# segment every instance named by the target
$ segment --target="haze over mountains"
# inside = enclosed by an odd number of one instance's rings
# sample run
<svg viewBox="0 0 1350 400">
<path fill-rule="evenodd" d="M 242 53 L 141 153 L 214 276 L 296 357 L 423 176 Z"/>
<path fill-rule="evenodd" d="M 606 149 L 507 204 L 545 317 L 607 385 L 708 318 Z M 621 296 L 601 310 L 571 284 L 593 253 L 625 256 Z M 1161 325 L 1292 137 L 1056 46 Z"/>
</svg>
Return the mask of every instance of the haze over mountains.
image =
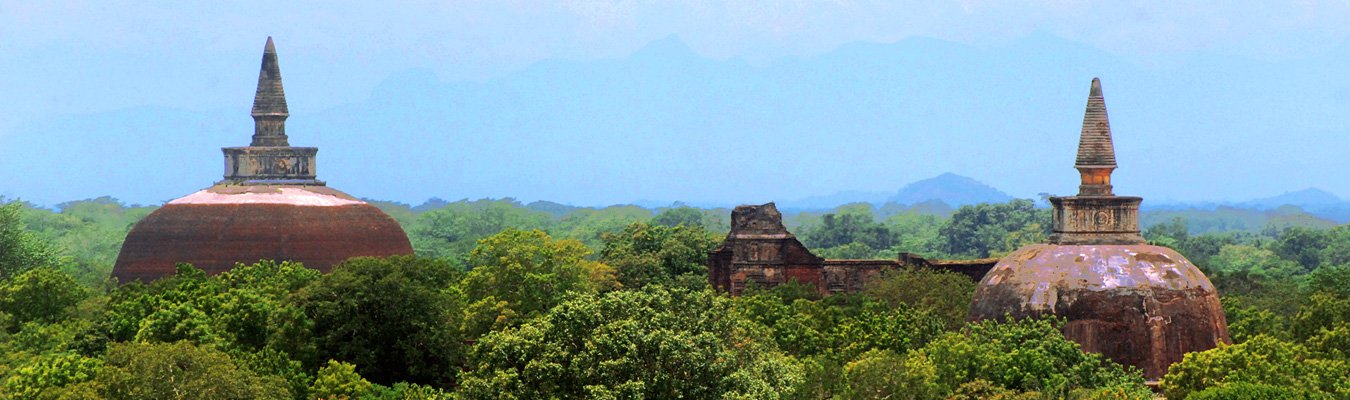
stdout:
<svg viewBox="0 0 1350 400">
<path fill-rule="evenodd" d="M 293 114 L 287 124 L 293 146 L 319 146 L 319 178 L 355 195 L 417 203 L 426 198 L 512 197 L 584 205 L 616 204 L 642 199 L 731 204 L 802 198 L 805 205 L 836 201 L 819 195 L 853 187 L 860 199 L 950 171 L 1008 191 L 1004 196 L 1035 198 L 1037 193 L 1072 194 L 1077 187 L 1073 156 L 1090 78 L 1102 76 L 1121 168 L 1115 174 L 1116 193 L 1144 196 L 1147 204 L 1209 202 L 1226 203 L 1313 186 L 1335 193 L 1350 193 L 1350 183 L 1315 172 L 1347 169 L 1345 134 L 1350 126 L 1350 82 L 1335 78 L 1350 67 L 1350 45 L 1308 59 L 1271 63 L 1200 54 L 1140 66 L 1094 48 L 1044 34 L 1037 34 L 986 49 L 918 37 L 885 44 L 855 43 L 815 57 L 778 59 L 761 65 L 700 57 L 675 36 L 660 40 L 625 58 L 587 61 L 549 61 L 485 82 L 444 82 L 429 72 L 410 71 L 387 78 L 365 101 L 316 112 Z M 107 194 L 135 203 L 156 203 L 195 191 L 220 179 L 220 147 L 246 144 L 251 132 L 247 97 L 235 108 L 202 113 L 169 108 L 140 108 L 0 124 L 0 194 L 46 204 Z M 288 67 L 288 60 L 300 56 L 277 41 L 285 83 L 306 79 L 312 72 Z M 1336 208 L 1335 196 L 1294 196 L 1289 200 Z M 307 102 L 308 92 L 287 90 L 291 104 Z M 981 198 L 989 193 L 945 192 L 944 196 Z M 254 61 L 261 53 L 237 55 Z"/>
<path fill-rule="evenodd" d="M 1013 196 L 971 178 L 950 173 L 944 173 L 936 177 L 920 180 L 906 185 L 895 193 L 847 191 L 827 196 L 816 196 L 794 201 L 783 201 L 782 207 L 788 209 L 798 208 L 803 209 L 830 209 L 847 203 L 869 203 L 879 205 L 886 203 L 910 205 L 937 200 L 953 207 L 983 203 L 1000 203 L 1012 200 Z"/>
</svg>

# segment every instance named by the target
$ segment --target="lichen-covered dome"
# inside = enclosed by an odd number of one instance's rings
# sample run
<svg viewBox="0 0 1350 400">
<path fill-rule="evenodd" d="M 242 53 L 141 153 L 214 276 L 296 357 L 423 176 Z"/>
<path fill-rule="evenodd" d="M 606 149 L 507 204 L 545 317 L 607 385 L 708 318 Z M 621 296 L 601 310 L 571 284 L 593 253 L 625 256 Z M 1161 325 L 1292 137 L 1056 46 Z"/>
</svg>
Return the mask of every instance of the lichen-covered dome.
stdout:
<svg viewBox="0 0 1350 400">
<path fill-rule="evenodd" d="M 1064 245 L 1038 244 L 1024 247 L 1002 258 L 982 280 L 976 290 L 970 313 L 970 319 L 1026 318 L 1053 314 L 1066 319 L 1065 336 L 1083 346 L 1083 350 L 1103 354 L 1122 364 L 1139 366 L 1149 378 L 1161 378 L 1170 364 L 1181 361 L 1184 353 L 1212 348 L 1230 339 L 1217 292 L 1206 276 L 1180 254 L 1168 248 L 1149 245 Z"/>
<path fill-rule="evenodd" d="M 251 146 L 223 148 L 225 163 L 224 179 L 208 189 L 171 201 L 136 224 L 127 237 L 111 274 L 121 282 L 136 280 L 148 281 L 175 274 L 177 263 L 190 263 L 212 275 L 228 270 L 238 263 L 252 263 L 260 260 L 297 261 L 324 272 L 351 257 L 409 255 L 413 252 L 406 234 L 397 222 L 377 208 L 325 185 L 316 175 L 316 147 L 290 147 L 284 121 L 289 117 L 274 43 L 269 36 L 265 47 L 252 113 L 255 125 Z"/>
<path fill-rule="evenodd" d="M 175 274 L 177 263 L 190 263 L 210 274 L 216 274 L 230 269 L 238 263 L 250 263 L 262 260 L 291 260 L 325 272 L 350 257 L 406 255 L 412 254 L 411 243 L 397 222 L 377 208 L 336 190 L 321 186 L 238 186 L 219 185 L 170 202 L 136 224 L 126 238 L 112 273 L 121 283 L 136 280 L 148 281 Z"/>
</svg>

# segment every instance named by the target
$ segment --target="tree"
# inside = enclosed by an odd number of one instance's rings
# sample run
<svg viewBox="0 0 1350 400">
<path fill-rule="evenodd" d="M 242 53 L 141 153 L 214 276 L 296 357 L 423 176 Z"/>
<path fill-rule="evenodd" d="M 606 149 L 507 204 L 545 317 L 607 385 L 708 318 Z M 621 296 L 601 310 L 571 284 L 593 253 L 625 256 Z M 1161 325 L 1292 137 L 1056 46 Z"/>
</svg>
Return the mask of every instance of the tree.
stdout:
<svg viewBox="0 0 1350 400">
<path fill-rule="evenodd" d="M 857 242 L 853 242 L 833 247 L 818 249 L 813 249 L 813 253 L 820 257 L 828 259 L 872 259 L 878 257 L 878 251 L 863 243 Z"/>
<path fill-rule="evenodd" d="M 980 258 L 987 257 L 997 253 L 1015 250 L 1009 247 L 1008 234 L 1022 230 L 1033 224 L 1040 224 L 1042 234 L 1049 235 L 1049 210 L 1036 209 L 1032 200 L 1018 199 L 1002 204 L 983 204 L 963 206 L 938 230 L 942 241 L 942 250 L 949 255 Z"/>
<path fill-rule="evenodd" d="M 106 311 L 98 319 L 98 331 L 106 342 L 119 342 L 135 340 L 148 341 L 167 341 L 192 340 L 198 343 L 213 343 L 217 340 L 211 327 L 209 318 L 216 306 L 217 297 L 223 289 L 217 280 L 211 279 L 203 271 L 188 264 L 179 264 L 175 275 L 157 280 L 148 285 L 136 282 L 120 286 L 110 294 Z"/>
<path fill-rule="evenodd" d="M 62 389 L 78 393 L 95 393 L 101 398 L 112 400 L 194 399 L 201 400 L 288 399 L 290 394 L 282 380 L 276 377 L 260 376 L 240 367 L 225 353 L 206 347 L 200 347 L 187 342 L 172 343 L 118 343 L 110 346 L 103 365 L 93 380 Z"/>
<path fill-rule="evenodd" d="M 371 392 L 374 385 L 355 372 L 355 366 L 347 363 L 329 360 L 326 366 L 320 369 L 315 380 L 309 390 L 310 398 L 326 400 L 351 399 L 359 399 Z"/>
<path fill-rule="evenodd" d="M 855 294 L 838 294 L 818 300 L 792 293 L 792 286 L 782 285 L 769 290 L 750 291 L 733 300 L 737 313 L 747 319 L 769 328 L 780 349 L 799 356 L 827 355 L 842 363 L 851 360 L 859 354 L 875 349 L 886 349 L 901 353 L 920 347 L 943 331 L 944 321 L 899 302 L 892 305 L 864 296 Z"/>
<path fill-rule="evenodd" d="M 1253 235 L 1242 232 L 1228 232 L 1224 233 L 1210 233 L 1194 236 L 1189 236 L 1175 248 L 1194 264 L 1202 268 L 1209 266 L 1212 257 L 1217 256 L 1224 246 L 1241 244 L 1252 245 L 1256 241 Z"/>
<path fill-rule="evenodd" d="M 681 206 L 663 210 L 651 219 L 651 223 L 657 225 L 669 227 L 676 227 L 682 225 L 703 227 L 705 216 L 703 211 L 696 208 L 685 206 Z"/>
<path fill-rule="evenodd" d="M 865 293 L 868 297 L 876 299 L 894 307 L 903 304 L 941 319 L 948 329 L 958 329 L 964 325 L 976 285 L 969 277 L 955 272 L 918 268 L 908 268 L 883 272 L 880 277 L 869 282 Z"/>
<path fill-rule="evenodd" d="M 981 321 L 970 323 L 962 333 L 947 333 L 908 356 L 926 358 L 936 369 L 936 384 L 949 393 L 964 384 L 978 380 L 985 380 L 999 387 L 1016 391 L 1035 391 L 1052 396 L 1063 397 L 1075 389 L 1086 388 L 1090 389 L 1120 387 L 1131 393 L 1147 393 L 1142 377 L 1136 369 L 1123 367 L 1097 354 L 1083 352 L 1077 344 L 1065 338 L 1059 330 L 1064 321 L 1053 319 L 1027 319 L 1011 322 Z"/>
<path fill-rule="evenodd" d="M 70 310 L 87 296 L 87 290 L 78 284 L 70 275 L 49 267 L 41 267 L 27 270 L 6 281 L 0 281 L 0 312 L 4 312 L 13 317 L 13 321 L 20 324 L 31 321 L 51 323 L 66 319 L 70 314 Z"/>
<path fill-rule="evenodd" d="M 43 355 L 36 358 L 28 364 L 15 370 L 4 382 L 0 396 L 8 399 L 23 400 L 55 399 L 54 392 L 68 385 L 76 384 L 92 380 L 103 364 L 100 359 L 87 357 L 69 352 L 61 352 Z"/>
<path fill-rule="evenodd" d="M 1290 260 L 1300 264 L 1303 272 L 1310 271 L 1316 268 L 1322 261 L 1322 251 L 1327 248 L 1332 236 L 1325 230 L 1296 227 L 1290 227 L 1284 229 L 1280 234 L 1278 240 L 1273 243 L 1273 249 L 1276 255 L 1285 260 Z"/>
<path fill-rule="evenodd" d="M 1244 382 L 1237 382 L 1207 388 L 1201 391 L 1193 392 L 1185 398 L 1189 400 L 1301 400 L 1317 398 L 1313 393 L 1301 388 L 1248 383 Z"/>
<path fill-rule="evenodd" d="M 1344 380 L 1346 371 L 1350 371 L 1350 367 L 1345 360 L 1330 360 L 1316 358 L 1300 344 L 1282 341 L 1269 336 L 1259 335 L 1243 343 L 1232 345 L 1223 345 L 1211 350 L 1186 354 L 1181 362 L 1173 364 L 1163 378 L 1160 385 L 1166 398 L 1185 399 L 1193 393 L 1216 387 L 1239 383 L 1304 389 L 1315 394 L 1333 395 L 1339 398 L 1350 396 L 1350 387 Z"/>
<path fill-rule="evenodd" d="M 1327 292 L 1316 292 L 1306 300 L 1294 317 L 1291 326 L 1294 340 L 1304 341 L 1326 329 L 1333 329 L 1339 326 L 1350 325 L 1350 297 L 1341 298 Z"/>
<path fill-rule="evenodd" d="M 214 307 L 211 318 L 211 329 L 221 335 L 230 346 L 250 351 L 260 350 L 267 346 L 269 339 L 276 331 L 274 321 L 286 312 L 284 308 L 290 306 L 285 301 L 287 297 L 321 278 L 322 274 L 318 271 L 293 262 L 261 261 L 250 265 L 239 265 L 214 277 L 222 289 L 213 300 Z"/>
<path fill-rule="evenodd" d="M 614 272 L 609 266 L 586 259 L 591 250 L 576 240 L 556 240 L 539 230 L 527 231 L 509 229 L 482 240 L 469 256 L 469 263 L 473 268 L 462 281 L 468 299 L 478 302 L 504 302 L 511 313 L 525 319 L 540 315 L 561 302 L 573 292 L 590 293 L 602 288 L 614 287 Z"/>
<path fill-rule="evenodd" d="M 1189 232 L 1185 217 L 1176 216 L 1164 222 L 1151 225 L 1143 231 L 1143 236 L 1151 242 L 1161 242 L 1179 244 L 1184 243 L 1189 237 Z"/>
<path fill-rule="evenodd" d="M 40 267 L 55 267 L 59 265 L 56 250 L 49 244 L 39 239 L 26 229 L 19 216 L 20 204 L 12 202 L 7 204 L 0 204 L 0 279 L 9 279 L 29 269 Z"/>
<path fill-rule="evenodd" d="M 840 397 L 844 399 L 940 399 L 941 388 L 936 385 L 936 368 L 923 358 L 905 357 L 888 350 L 874 350 L 864 354 L 844 367 L 844 371 L 847 381 L 846 391 Z"/>
<path fill-rule="evenodd" d="M 809 227 L 802 235 L 804 244 L 812 248 L 829 248 L 854 243 L 861 243 L 875 251 L 889 248 L 895 243 L 894 236 L 886 226 L 876 221 L 870 207 L 851 207 L 842 209 L 839 213 L 827 214 L 823 216 L 819 225 Z"/>
<path fill-rule="evenodd" d="M 1320 260 L 1322 265 L 1345 265 L 1350 264 L 1350 225 L 1342 225 L 1331 229 L 1326 232 L 1326 239 L 1325 246 L 1320 249 Z"/>
<path fill-rule="evenodd" d="M 115 199 L 106 197 L 61 203 L 56 206 L 59 212 L 23 206 L 21 213 L 30 230 L 53 246 L 67 259 L 59 267 L 83 284 L 93 286 L 102 284 L 106 281 L 127 233 L 135 223 L 153 211 L 156 207 L 128 206 Z"/>
<path fill-rule="evenodd" d="M 1305 276 L 1304 277 L 1301 290 L 1304 294 L 1308 295 L 1319 292 L 1326 292 L 1338 297 L 1346 298 L 1350 298 L 1350 264 L 1345 265 L 1325 265 L 1318 268 Z"/>
<path fill-rule="evenodd" d="M 778 398 L 790 392 L 801 379 L 800 365 L 778 353 L 771 341 L 731 314 L 729 300 L 710 291 L 671 290 L 656 285 L 638 290 L 579 295 L 520 327 L 493 332 L 481 338 L 472 352 L 469 369 L 457 393 L 465 399 L 491 398 Z"/>
<path fill-rule="evenodd" d="M 1208 271 L 1211 278 L 1228 293 L 1241 294 L 1260 292 L 1266 288 L 1285 282 L 1291 282 L 1290 278 L 1302 268 L 1295 262 L 1279 258 L 1273 251 L 1246 245 L 1226 245 L 1221 248 L 1218 254 L 1210 258 Z"/>
<path fill-rule="evenodd" d="M 1290 322 L 1288 316 L 1275 313 L 1268 309 L 1249 305 L 1245 296 L 1223 296 L 1221 300 L 1228 325 L 1230 335 L 1234 343 L 1241 343 L 1259 335 L 1267 335 L 1283 339 L 1291 337 L 1289 328 Z"/>
<path fill-rule="evenodd" d="M 529 210 L 512 199 L 491 200 L 486 199 L 475 201 L 461 201 L 420 214 L 409 230 L 409 235 L 416 254 L 426 257 L 446 259 L 458 266 L 464 265 L 468 254 L 479 240 L 507 229 L 542 229 L 552 225 L 552 217 L 547 213 Z"/>
<path fill-rule="evenodd" d="M 548 230 L 551 235 L 560 239 L 571 239 L 576 240 L 593 249 L 601 248 L 604 235 L 619 232 L 632 223 L 649 221 L 653 218 L 652 211 L 636 206 L 626 205 L 622 206 L 612 206 L 599 209 L 584 208 L 575 210 L 564 217 Z"/>
<path fill-rule="evenodd" d="M 718 245 L 718 238 L 698 225 L 679 225 L 672 227 L 637 222 L 629 225 L 622 232 L 603 235 L 604 247 L 600 254 L 600 262 L 613 267 L 618 281 L 623 287 L 637 288 L 650 284 L 676 285 L 677 280 L 707 282 L 707 254 Z"/>
<path fill-rule="evenodd" d="M 921 254 L 928 256 L 939 256 L 941 252 L 939 234 L 939 230 L 945 219 L 939 216 L 910 211 L 892 215 L 885 220 L 886 227 L 892 232 L 896 239 L 895 243 L 889 251 L 895 256 L 902 252 Z"/>
<path fill-rule="evenodd" d="M 454 286 L 461 274 L 446 261 L 406 256 L 385 258 L 354 258 L 339 265 L 330 273 L 300 290 L 287 300 L 296 311 L 277 316 L 282 327 L 272 342 L 314 366 L 319 356 L 355 364 L 361 375 L 377 383 L 387 384 L 402 381 L 440 385 L 451 385 L 462 352 L 462 340 L 457 329 L 463 311 L 462 298 Z"/>
</svg>

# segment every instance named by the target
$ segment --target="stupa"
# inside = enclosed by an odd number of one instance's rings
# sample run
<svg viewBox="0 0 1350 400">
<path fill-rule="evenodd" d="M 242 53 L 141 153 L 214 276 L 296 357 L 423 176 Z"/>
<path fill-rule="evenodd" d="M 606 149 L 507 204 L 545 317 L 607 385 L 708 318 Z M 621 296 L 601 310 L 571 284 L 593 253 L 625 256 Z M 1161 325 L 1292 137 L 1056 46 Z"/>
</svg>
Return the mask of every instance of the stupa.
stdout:
<svg viewBox="0 0 1350 400">
<path fill-rule="evenodd" d="M 1053 206 L 1053 232 L 1046 244 L 1027 245 L 1000 259 L 978 285 L 969 313 L 970 320 L 1037 317 L 1052 314 L 1068 320 L 1063 330 L 1066 337 L 1080 344 L 1085 351 L 1100 353 L 1120 363 L 1141 368 L 1146 378 L 1158 379 L 1187 352 L 1204 351 L 1230 340 L 1218 294 L 1209 279 L 1183 256 L 1170 248 L 1148 245 L 1139 232 L 1138 211 L 1142 198 L 1113 195 L 1110 177 L 1116 165 L 1109 122 L 1099 80 L 1093 79 L 1083 124 L 1076 163 L 1081 179 L 1078 196 L 1049 198 Z"/>
<path fill-rule="evenodd" d="M 178 263 L 189 263 L 213 275 L 228 270 L 238 263 L 252 263 L 260 260 L 295 261 L 325 272 L 350 257 L 408 255 L 413 253 L 408 237 L 397 222 L 374 206 L 328 186 L 316 178 L 316 147 L 291 147 L 285 129 L 288 113 L 274 44 L 270 36 L 266 42 L 252 113 L 255 129 L 250 146 L 223 148 L 225 163 L 224 179 L 209 188 L 169 202 L 136 224 L 127 236 L 111 275 L 121 282 L 136 280 L 148 281 L 174 274 Z"/>
</svg>

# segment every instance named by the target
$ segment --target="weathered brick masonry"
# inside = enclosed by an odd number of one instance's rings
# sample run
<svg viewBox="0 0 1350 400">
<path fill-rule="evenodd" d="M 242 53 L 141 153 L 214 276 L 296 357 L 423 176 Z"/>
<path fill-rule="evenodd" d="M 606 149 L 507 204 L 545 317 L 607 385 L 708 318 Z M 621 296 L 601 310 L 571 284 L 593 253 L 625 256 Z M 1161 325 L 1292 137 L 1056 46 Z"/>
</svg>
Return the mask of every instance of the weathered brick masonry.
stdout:
<svg viewBox="0 0 1350 400">
<path fill-rule="evenodd" d="M 929 260 L 907 253 L 895 260 L 842 260 L 824 259 L 813 254 L 783 225 L 781 214 L 773 203 L 755 206 L 745 205 L 736 207 L 732 213 L 732 228 L 723 244 L 709 254 L 709 281 L 716 288 L 738 296 L 748 285 L 771 287 L 794 281 L 814 287 L 823 295 L 861 291 L 872 280 L 884 271 L 903 267 L 944 269 L 959 272 L 978 280 L 994 265 L 996 259 L 967 260 Z"/>
</svg>

